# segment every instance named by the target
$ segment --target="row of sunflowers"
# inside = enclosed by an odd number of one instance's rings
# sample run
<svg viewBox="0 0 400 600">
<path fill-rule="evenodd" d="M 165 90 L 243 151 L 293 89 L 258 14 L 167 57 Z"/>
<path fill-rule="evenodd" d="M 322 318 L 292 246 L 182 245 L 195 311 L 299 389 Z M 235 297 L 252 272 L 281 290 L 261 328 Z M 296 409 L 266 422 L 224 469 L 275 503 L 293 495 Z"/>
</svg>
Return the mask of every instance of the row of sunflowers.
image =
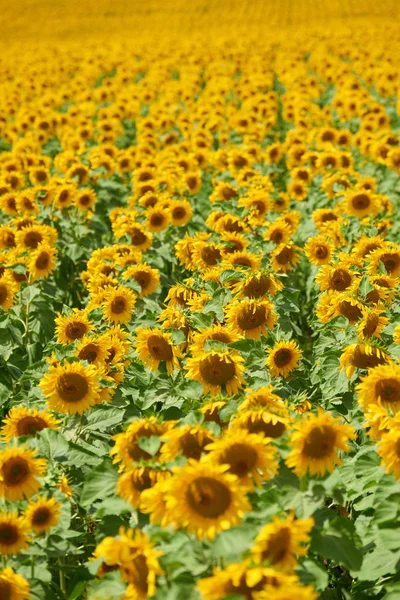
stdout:
<svg viewBox="0 0 400 600">
<path fill-rule="evenodd" d="M 0 403 L 2 418 L 0 428 L 0 599 L 175 600 L 340 600 L 395 599 L 399 597 L 400 399 L 400 224 L 400 168 L 399 33 L 391 23 L 370 21 L 363 30 L 339 26 L 333 31 L 294 32 L 291 38 L 223 35 L 207 41 L 196 36 L 148 43 L 111 40 L 83 48 L 72 40 L 38 47 L 22 55 L 11 45 L 0 58 Z"/>
</svg>

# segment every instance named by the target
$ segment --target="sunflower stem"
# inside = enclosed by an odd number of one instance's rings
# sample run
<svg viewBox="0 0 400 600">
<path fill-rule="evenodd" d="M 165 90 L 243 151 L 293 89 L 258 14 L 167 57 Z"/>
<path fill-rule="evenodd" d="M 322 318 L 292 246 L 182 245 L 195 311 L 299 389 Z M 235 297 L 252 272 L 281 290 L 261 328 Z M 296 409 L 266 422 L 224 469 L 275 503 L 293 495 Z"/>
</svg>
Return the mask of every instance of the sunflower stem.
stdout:
<svg viewBox="0 0 400 600">
<path fill-rule="evenodd" d="M 31 558 L 31 579 L 33 580 L 35 577 L 35 559 L 33 555 Z"/>
<path fill-rule="evenodd" d="M 61 569 L 62 565 L 63 567 L 61 558 L 59 558 L 58 561 L 60 567 L 59 570 L 60 584 L 60 588 L 65 595 L 66 595 L 67 588 L 66 587 L 66 581 L 65 572 Z"/>
<path fill-rule="evenodd" d="M 28 364 L 31 365 L 31 356 L 29 352 L 28 353 L 29 335 L 29 327 L 30 305 L 30 300 L 28 295 L 28 297 L 25 312 L 25 322 L 24 345 L 27 352 L 28 358 Z M 28 283 L 29 286 L 31 282 L 31 281 L 29 276 Z"/>
</svg>

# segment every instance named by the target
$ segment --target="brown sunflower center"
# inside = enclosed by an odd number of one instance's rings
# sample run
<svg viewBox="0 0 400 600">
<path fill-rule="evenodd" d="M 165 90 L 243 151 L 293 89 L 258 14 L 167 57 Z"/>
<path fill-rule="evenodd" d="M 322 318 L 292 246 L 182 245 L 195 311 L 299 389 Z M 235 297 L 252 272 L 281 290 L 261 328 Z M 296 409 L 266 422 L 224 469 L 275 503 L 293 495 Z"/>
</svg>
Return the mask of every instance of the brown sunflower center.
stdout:
<svg viewBox="0 0 400 600">
<path fill-rule="evenodd" d="M 194 434 L 187 432 L 181 437 L 180 442 L 180 448 L 183 455 L 187 458 L 198 460 L 200 459 L 204 447 L 212 442 L 211 438 L 207 436 L 203 438 Z"/>
<path fill-rule="evenodd" d="M 12 600 L 13 596 L 13 591 L 11 583 L 2 578 L 0 580 L 0 600 Z"/>
<path fill-rule="evenodd" d="M 349 301 L 345 300 L 339 303 L 339 310 L 340 314 L 348 319 L 350 323 L 355 323 L 361 318 L 362 314 L 361 308 L 352 304 Z"/>
<path fill-rule="evenodd" d="M 221 482 L 211 477 L 204 477 L 200 476 L 190 483 L 186 492 L 186 500 L 193 511 L 203 517 L 211 519 L 216 519 L 225 513 L 231 504 L 231 494 L 228 488 Z"/>
<path fill-rule="evenodd" d="M 8 289 L 5 283 L 0 283 L 0 305 L 2 305 L 8 297 Z"/>
<path fill-rule="evenodd" d="M 122 296 L 116 296 L 112 301 L 110 307 L 112 313 L 115 314 L 122 314 L 127 308 L 127 304 L 126 299 Z"/>
<path fill-rule="evenodd" d="M 85 347 L 81 349 L 78 356 L 83 360 L 85 360 L 91 363 L 95 360 L 96 360 L 98 354 L 99 348 L 95 344 L 91 343 L 90 343 L 85 346 Z"/>
<path fill-rule="evenodd" d="M 146 468 L 142 473 L 132 473 L 130 481 L 133 489 L 140 492 L 146 489 L 149 489 L 153 484 L 149 473 Z"/>
<path fill-rule="evenodd" d="M 324 223 L 328 221 L 335 220 L 339 219 L 337 218 L 339 217 L 335 214 L 331 212 L 326 212 L 321 218 L 321 222 Z"/>
<path fill-rule="evenodd" d="M 256 306 L 253 304 L 248 305 L 241 308 L 238 314 L 237 318 L 237 322 L 240 329 L 246 331 L 254 329 L 266 323 L 266 310 L 264 306 Z"/>
<path fill-rule="evenodd" d="M 27 248 L 35 249 L 43 240 L 43 239 L 42 235 L 38 232 L 34 231 L 30 231 L 32 232 L 27 233 L 24 238 L 24 243 Z"/>
<path fill-rule="evenodd" d="M 152 215 L 151 216 L 150 221 L 151 225 L 155 227 L 159 227 L 163 225 L 165 221 L 166 220 L 164 215 L 161 213 L 157 213 Z"/>
<path fill-rule="evenodd" d="M 192 176 L 191 176 L 187 178 L 187 183 L 190 190 L 194 190 L 197 186 L 198 185 L 198 181 L 196 177 Z"/>
<path fill-rule="evenodd" d="M 375 395 L 385 402 L 396 403 L 400 401 L 400 381 L 394 378 L 386 378 L 377 382 L 375 386 Z"/>
<path fill-rule="evenodd" d="M 331 287 L 337 291 L 343 291 L 348 288 L 352 280 L 351 276 L 347 270 L 341 269 L 336 269 L 332 274 L 330 279 Z"/>
<path fill-rule="evenodd" d="M 70 340 L 74 340 L 82 338 L 87 331 L 87 325 L 83 322 L 77 321 L 73 321 L 67 325 L 65 331 L 66 337 L 70 339 Z"/>
<path fill-rule="evenodd" d="M 261 277 L 257 278 L 258 277 L 253 278 L 246 282 L 243 287 L 243 291 L 246 296 L 250 298 L 259 298 L 263 296 L 270 290 L 271 286 L 271 280 L 266 276 L 262 275 Z"/>
<path fill-rule="evenodd" d="M 375 250 L 380 248 L 380 244 L 374 243 L 369 243 L 371 244 L 367 244 L 363 250 L 362 256 L 364 257 Z"/>
<path fill-rule="evenodd" d="M 235 364 L 227 357 L 222 357 L 216 354 L 212 354 L 204 359 L 200 363 L 200 372 L 201 376 L 208 384 L 215 385 L 223 385 L 231 381 L 235 376 Z"/>
<path fill-rule="evenodd" d="M 145 234 L 137 228 L 133 228 L 130 232 L 131 240 L 132 245 L 137 246 L 139 246 L 145 243 L 147 239 Z"/>
<path fill-rule="evenodd" d="M 44 251 L 42 251 L 37 258 L 35 262 L 35 265 L 37 269 L 42 270 L 46 269 L 49 265 L 50 259 L 50 257 L 48 253 Z"/>
<path fill-rule="evenodd" d="M 223 332 L 217 332 L 211 334 L 208 339 L 211 341 L 219 341 L 219 342 L 227 344 L 231 342 L 231 339 L 229 335 Z"/>
<path fill-rule="evenodd" d="M 91 198 L 88 194 L 84 194 L 83 196 L 82 194 L 79 200 L 79 203 L 84 206 L 86 206 L 90 204 L 91 202 Z"/>
<path fill-rule="evenodd" d="M 314 459 L 322 459 L 326 457 L 334 450 L 336 439 L 336 433 L 334 429 L 326 424 L 322 426 L 314 427 L 308 435 L 304 443 L 303 454 L 309 458 Z"/>
<path fill-rule="evenodd" d="M 237 191 L 229 187 L 225 187 L 222 191 L 222 196 L 224 200 L 228 201 L 232 199 L 237 197 Z"/>
<path fill-rule="evenodd" d="M 60 194 L 58 199 L 60 203 L 66 203 L 69 199 L 69 191 L 67 190 L 62 190 Z"/>
<path fill-rule="evenodd" d="M 252 471 L 256 465 L 258 456 L 256 450 L 249 445 L 244 443 L 235 443 L 224 451 L 220 458 L 220 464 L 230 464 L 230 472 L 231 472 L 239 477 L 244 477 Z"/>
<path fill-rule="evenodd" d="M 88 382 L 85 377 L 77 373 L 64 373 L 58 377 L 56 384 L 56 391 L 64 402 L 79 402 L 86 396 L 89 390 Z"/>
<path fill-rule="evenodd" d="M 11 546 L 16 543 L 19 539 L 19 531 L 17 527 L 10 523 L 0 523 L 0 544 L 7 546 Z"/>
<path fill-rule="evenodd" d="M 384 253 L 380 258 L 380 259 L 383 263 L 387 272 L 390 273 L 396 270 L 399 266 L 400 262 L 400 258 L 398 254 L 394 253 Z"/>
<path fill-rule="evenodd" d="M 173 219 L 175 219 L 179 220 L 185 217 L 186 215 L 186 211 L 184 207 L 178 206 L 179 207 L 175 207 L 172 211 L 172 215 Z"/>
<path fill-rule="evenodd" d="M 18 436 L 35 436 L 37 432 L 42 430 L 48 426 L 45 421 L 39 417 L 31 416 L 26 416 L 19 420 L 16 426 Z"/>
<path fill-rule="evenodd" d="M 370 206 L 371 202 L 370 197 L 367 195 L 369 194 L 362 193 L 358 194 L 352 198 L 352 206 L 357 210 L 364 210 L 368 208 Z"/>
<path fill-rule="evenodd" d="M 213 266 L 217 264 L 217 261 L 221 259 L 221 254 L 219 249 L 212 246 L 205 246 L 201 251 L 201 257 L 204 262 L 209 266 Z"/>
<path fill-rule="evenodd" d="M 375 348 L 371 347 L 370 350 L 370 354 L 366 354 L 361 346 L 357 346 L 354 352 L 352 363 L 355 367 L 364 369 L 368 369 L 377 366 L 386 362 L 386 357 L 382 354 L 380 355 Z"/>
<path fill-rule="evenodd" d="M 47 524 L 50 520 L 51 518 L 51 511 L 46 507 L 39 507 L 34 513 L 32 519 L 32 524 L 35 526 L 43 526 Z"/>
<path fill-rule="evenodd" d="M 9 487 L 17 486 L 25 481 L 29 477 L 30 473 L 29 464 L 24 458 L 20 457 L 10 457 L 2 466 L 1 471 L 4 484 Z"/>
<path fill-rule="evenodd" d="M 254 420 L 249 421 L 246 428 L 250 433 L 262 433 L 265 437 L 276 438 L 282 436 L 286 429 L 284 423 L 279 422 L 274 423 L 270 420 L 265 421 L 261 416 L 257 416 Z"/>
<path fill-rule="evenodd" d="M 124 567 L 128 575 L 128 580 L 134 583 L 134 587 L 140 591 L 139 597 L 147 597 L 148 585 L 148 581 L 149 571 L 146 558 L 141 555 L 136 555 L 134 559 L 130 563 Z"/>
<path fill-rule="evenodd" d="M 282 242 L 283 236 L 283 231 L 280 229 L 276 229 L 271 233 L 270 238 L 274 243 L 279 244 Z"/>
<path fill-rule="evenodd" d="M 151 274 L 145 271 L 137 271 L 134 276 L 134 279 L 138 282 L 142 289 L 143 290 L 145 290 L 148 286 L 151 281 Z"/>
<path fill-rule="evenodd" d="M 291 350 L 286 348 L 282 348 L 275 352 L 275 353 L 273 358 L 274 362 L 278 368 L 283 367 L 290 363 L 292 356 Z"/>
<path fill-rule="evenodd" d="M 171 347 L 167 340 L 160 336 L 155 335 L 151 335 L 147 341 L 147 346 L 148 350 L 152 356 L 154 358 L 161 361 L 171 361 L 173 357 L 173 352 Z"/>
<path fill-rule="evenodd" d="M 290 530 L 286 527 L 282 527 L 279 531 L 272 535 L 268 541 L 267 546 L 265 550 L 262 555 L 262 560 L 267 560 L 273 565 L 277 564 L 283 560 L 289 551 L 291 539 L 291 535 Z"/>
<path fill-rule="evenodd" d="M 293 258 L 293 249 L 289 247 L 286 246 L 277 254 L 275 258 L 276 258 L 277 262 L 282 265 L 288 264 Z"/>
<path fill-rule="evenodd" d="M 323 260 L 324 259 L 328 257 L 329 251 L 327 247 L 322 245 L 318 245 L 315 250 L 315 256 L 319 259 Z"/>
<path fill-rule="evenodd" d="M 366 321 L 365 325 L 363 329 L 363 335 L 366 337 L 372 337 L 376 330 L 379 324 L 379 319 L 378 315 L 374 314 L 370 314 L 372 315 L 369 315 Z"/>
</svg>

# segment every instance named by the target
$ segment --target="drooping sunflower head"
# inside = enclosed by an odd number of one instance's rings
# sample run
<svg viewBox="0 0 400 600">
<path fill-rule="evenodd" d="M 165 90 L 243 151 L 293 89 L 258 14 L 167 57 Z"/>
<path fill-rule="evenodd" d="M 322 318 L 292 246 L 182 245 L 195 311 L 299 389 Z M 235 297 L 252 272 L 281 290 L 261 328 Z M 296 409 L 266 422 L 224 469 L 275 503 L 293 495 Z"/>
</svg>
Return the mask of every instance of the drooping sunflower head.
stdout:
<svg viewBox="0 0 400 600">
<path fill-rule="evenodd" d="M 46 467 L 46 460 L 37 458 L 36 459 L 35 452 L 23 446 L 19 447 L 9 446 L 0 453 L 0 495 L 11 501 L 17 501 L 30 497 L 38 491 L 41 485 L 39 479 L 45 475 Z"/>
<path fill-rule="evenodd" d="M 150 329 L 138 328 L 136 331 L 136 351 L 141 361 L 152 370 L 158 370 L 160 363 L 165 363 L 169 375 L 173 372 L 174 368 L 180 369 L 179 359 L 182 355 L 180 349 L 174 345 L 170 334 L 160 329 Z"/>
<path fill-rule="evenodd" d="M 372 275 L 380 274 L 379 273 L 381 263 L 382 263 L 387 275 L 391 277 L 400 277 L 400 251 L 396 245 L 394 245 L 381 249 L 377 249 L 371 252 L 370 253 L 367 258 L 368 262 L 367 272 Z"/>
<path fill-rule="evenodd" d="M 345 293 L 342 293 L 337 295 L 334 301 L 333 307 L 335 316 L 342 316 L 346 317 L 351 325 L 355 324 L 361 319 L 363 312 L 364 305 L 358 300 L 350 295 Z"/>
<path fill-rule="evenodd" d="M 367 308 L 363 310 L 363 316 L 358 325 L 357 330 L 358 334 L 361 339 L 368 339 L 374 337 L 381 337 L 381 333 L 384 327 L 389 323 L 389 319 L 378 309 L 369 309 Z"/>
<path fill-rule="evenodd" d="M 56 501 L 55 498 L 48 498 L 44 497 L 29 503 L 27 508 L 24 513 L 24 517 L 29 526 L 29 528 L 39 534 L 46 532 L 57 525 L 59 520 L 61 509 L 61 504 Z"/>
<path fill-rule="evenodd" d="M 58 426 L 58 422 L 52 414 L 46 411 L 40 411 L 36 408 L 30 409 L 23 406 L 12 407 L 3 423 L 1 430 L 1 438 L 8 442 L 14 437 L 35 437 L 37 432 L 39 432 L 46 428 L 56 429 Z"/>
<path fill-rule="evenodd" d="M 209 350 L 187 359 L 186 364 L 187 378 L 202 382 L 205 395 L 209 392 L 214 396 L 218 394 L 223 390 L 230 395 L 236 394 L 244 384 L 243 374 L 244 372 L 243 359 L 237 351 L 217 351 Z"/>
<path fill-rule="evenodd" d="M 249 338 L 260 339 L 261 334 L 268 335 L 268 330 L 273 330 L 277 321 L 277 317 L 273 305 L 269 299 L 242 299 L 240 300 L 234 300 L 226 306 L 225 312 L 226 314 L 226 321 L 235 332 Z"/>
<path fill-rule="evenodd" d="M 78 339 L 80 339 L 92 329 L 92 325 L 85 311 L 75 309 L 71 315 L 65 316 L 60 315 L 55 319 L 57 339 L 60 344 L 68 344 L 73 342 Z"/>
<path fill-rule="evenodd" d="M 203 426 L 197 425 L 184 425 L 169 430 L 164 437 L 165 440 L 161 448 L 160 462 L 172 462 L 177 456 L 181 455 L 188 459 L 199 460 L 204 452 L 206 447 L 215 439 L 211 432 Z"/>
<path fill-rule="evenodd" d="M 331 472 L 337 464 L 343 464 L 336 451 L 348 452 L 350 449 L 348 441 L 357 437 L 352 426 L 341 422 L 340 418 L 334 418 L 331 413 L 319 408 L 318 414 L 306 413 L 297 423 L 290 439 L 291 450 L 286 460 L 288 467 L 293 469 L 297 476 L 303 476 L 308 472 L 312 475 L 322 476 L 327 472 Z"/>
<path fill-rule="evenodd" d="M 131 504 L 135 509 L 139 506 L 142 492 L 146 490 L 151 489 L 159 482 L 164 481 L 170 477 L 171 475 L 170 471 L 144 466 L 134 467 L 126 472 L 122 473 L 117 484 L 117 494 Z"/>
<path fill-rule="evenodd" d="M 0 598 L 12 600 L 28 600 L 30 597 L 30 586 L 28 581 L 23 577 L 15 572 L 10 568 L 5 568 L 0 573 Z"/>
<path fill-rule="evenodd" d="M 7 556 L 17 554 L 24 550 L 28 547 L 28 540 L 27 536 L 29 531 L 26 521 L 15 512 L 8 512 L 0 511 L 0 555 Z"/>
<path fill-rule="evenodd" d="M 166 433 L 170 426 L 168 423 L 159 423 L 155 417 L 150 417 L 132 422 L 124 432 L 117 434 L 113 437 L 115 444 L 110 453 L 113 457 L 115 454 L 114 462 L 121 462 L 121 470 L 127 467 L 132 467 L 133 462 L 144 460 L 151 460 L 152 456 L 146 450 L 142 449 L 138 443 L 141 438 L 148 438 L 154 436 L 162 437 Z"/>
<path fill-rule="evenodd" d="M 358 395 L 358 401 L 361 407 L 365 409 L 371 404 L 379 404 L 384 407 L 396 411 L 400 409 L 400 367 L 394 363 L 390 363 L 377 366 L 369 370 L 368 374 L 362 378 L 360 383 L 356 388 Z"/>
<path fill-rule="evenodd" d="M 190 345 L 190 349 L 193 355 L 194 355 L 207 349 L 207 342 L 219 342 L 223 344 L 229 344 L 239 340 L 240 339 L 240 335 L 236 333 L 229 327 L 225 325 L 217 324 L 218 325 L 213 325 L 197 332 L 193 334 L 192 341 Z"/>
<path fill-rule="evenodd" d="M 273 252 L 271 266 L 274 271 L 281 272 L 287 272 L 291 270 L 299 261 L 299 250 L 293 243 L 289 242 L 287 243 L 279 244 Z"/>
<path fill-rule="evenodd" d="M 283 289 L 283 283 L 274 275 L 265 271 L 257 271 L 249 275 L 244 279 L 234 284 L 232 288 L 232 293 L 236 296 L 243 298 L 258 299 L 265 298 L 269 293 L 273 296 L 279 291 Z"/>
<path fill-rule="evenodd" d="M 295 519 L 293 512 L 285 520 L 273 515 L 272 522 L 263 527 L 257 536 L 256 540 L 251 552 L 256 562 L 260 563 L 269 562 L 272 566 L 285 570 L 292 570 L 297 564 L 297 556 L 305 556 L 307 552 L 306 544 L 310 543 L 310 538 L 309 534 L 314 524 L 314 518 L 302 519 Z"/>
<path fill-rule="evenodd" d="M 75 362 L 62 365 L 51 366 L 48 373 L 44 376 L 40 382 L 40 386 L 50 408 L 61 413 L 72 414 L 81 414 L 95 404 L 99 398 L 100 390 L 100 376 L 95 366 L 90 364 L 86 366 L 79 362 Z"/>
<path fill-rule="evenodd" d="M 109 336 L 102 334 L 104 335 L 86 335 L 78 342 L 76 349 L 76 355 L 83 361 L 97 365 L 101 365 L 105 363 L 109 354 Z"/>
<path fill-rule="evenodd" d="M 350 378 L 353 374 L 356 368 L 361 369 L 370 369 L 382 364 L 385 364 L 389 359 L 388 355 L 379 348 L 368 344 L 354 343 L 345 348 L 340 358 L 341 368 L 346 370 L 346 375 Z"/>
<path fill-rule="evenodd" d="M 244 512 L 248 511 L 250 507 L 245 491 L 241 486 L 237 477 L 227 471 L 227 466 L 215 465 L 208 462 L 201 463 L 190 461 L 183 467 L 175 470 L 172 478 L 167 481 L 166 505 L 169 521 L 179 528 L 185 528 L 190 533 L 194 533 L 199 539 L 204 538 L 213 539 L 218 531 L 231 527 L 242 519 Z"/>
<path fill-rule="evenodd" d="M 266 363 L 270 370 L 272 377 L 282 376 L 286 378 L 290 372 L 297 368 L 302 355 L 302 351 L 298 347 L 297 343 L 293 341 L 283 341 L 275 344 L 272 349 L 268 353 L 268 357 Z"/>
</svg>

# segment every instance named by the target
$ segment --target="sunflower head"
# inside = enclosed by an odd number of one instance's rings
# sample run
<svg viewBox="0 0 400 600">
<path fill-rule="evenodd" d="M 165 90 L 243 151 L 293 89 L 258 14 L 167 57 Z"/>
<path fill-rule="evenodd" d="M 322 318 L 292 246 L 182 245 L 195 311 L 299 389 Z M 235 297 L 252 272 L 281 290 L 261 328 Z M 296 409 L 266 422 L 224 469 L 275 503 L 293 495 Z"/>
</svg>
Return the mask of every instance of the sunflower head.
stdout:
<svg viewBox="0 0 400 600">
<path fill-rule="evenodd" d="M 358 392 L 358 402 L 362 408 L 366 408 L 371 404 L 379 404 L 384 407 L 396 411 L 400 409 L 400 367 L 394 363 L 389 363 L 377 366 L 369 370 L 366 376 L 362 378 L 360 383 L 355 390 Z"/>
<path fill-rule="evenodd" d="M 58 524 L 61 510 L 61 504 L 56 501 L 55 498 L 48 498 L 44 497 L 29 503 L 27 508 L 24 513 L 24 517 L 29 525 L 30 528 L 38 534 L 45 533 Z"/>
<path fill-rule="evenodd" d="M 225 350 L 223 351 L 205 351 L 186 360 L 187 377 L 194 380 L 200 381 L 203 385 L 204 393 L 210 392 L 213 396 L 220 394 L 223 389 L 230 395 L 236 394 L 245 382 L 242 376 L 244 372 L 243 359 L 238 352 Z"/>
<path fill-rule="evenodd" d="M 234 300 L 226 306 L 226 321 L 235 332 L 249 338 L 260 339 L 261 334 L 268 335 L 268 330 L 273 330 L 277 321 L 277 317 L 273 305 L 269 299 L 246 299 Z"/>
<path fill-rule="evenodd" d="M 58 422 L 52 414 L 46 411 L 40 411 L 37 409 L 29 409 L 23 406 L 12 407 L 4 421 L 1 431 L 1 437 L 8 442 L 14 437 L 21 437 L 25 436 L 30 437 L 35 437 L 37 432 L 39 432 L 46 428 L 56 429 L 58 426 Z"/>
<path fill-rule="evenodd" d="M 28 547 L 28 540 L 27 536 L 29 531 L 28 525 L 23 517 L 19 517 L 16 512 L 8 512 L 0 511 L 0 555 L 7 556 L 17 554 L 24 550 Z"/>
<path fill-rule="evenodd" d="M 272 377 L 282 376 L 286 378 L 290 372 L 297 368 L 302 355 L 302 351 L 298 347 L 297 343 L 292 341 L 283 341 L 275 344 L 273 348 L 268 353 L 268 357 L 266 363 L 270 370 Z"/>
</svg>

